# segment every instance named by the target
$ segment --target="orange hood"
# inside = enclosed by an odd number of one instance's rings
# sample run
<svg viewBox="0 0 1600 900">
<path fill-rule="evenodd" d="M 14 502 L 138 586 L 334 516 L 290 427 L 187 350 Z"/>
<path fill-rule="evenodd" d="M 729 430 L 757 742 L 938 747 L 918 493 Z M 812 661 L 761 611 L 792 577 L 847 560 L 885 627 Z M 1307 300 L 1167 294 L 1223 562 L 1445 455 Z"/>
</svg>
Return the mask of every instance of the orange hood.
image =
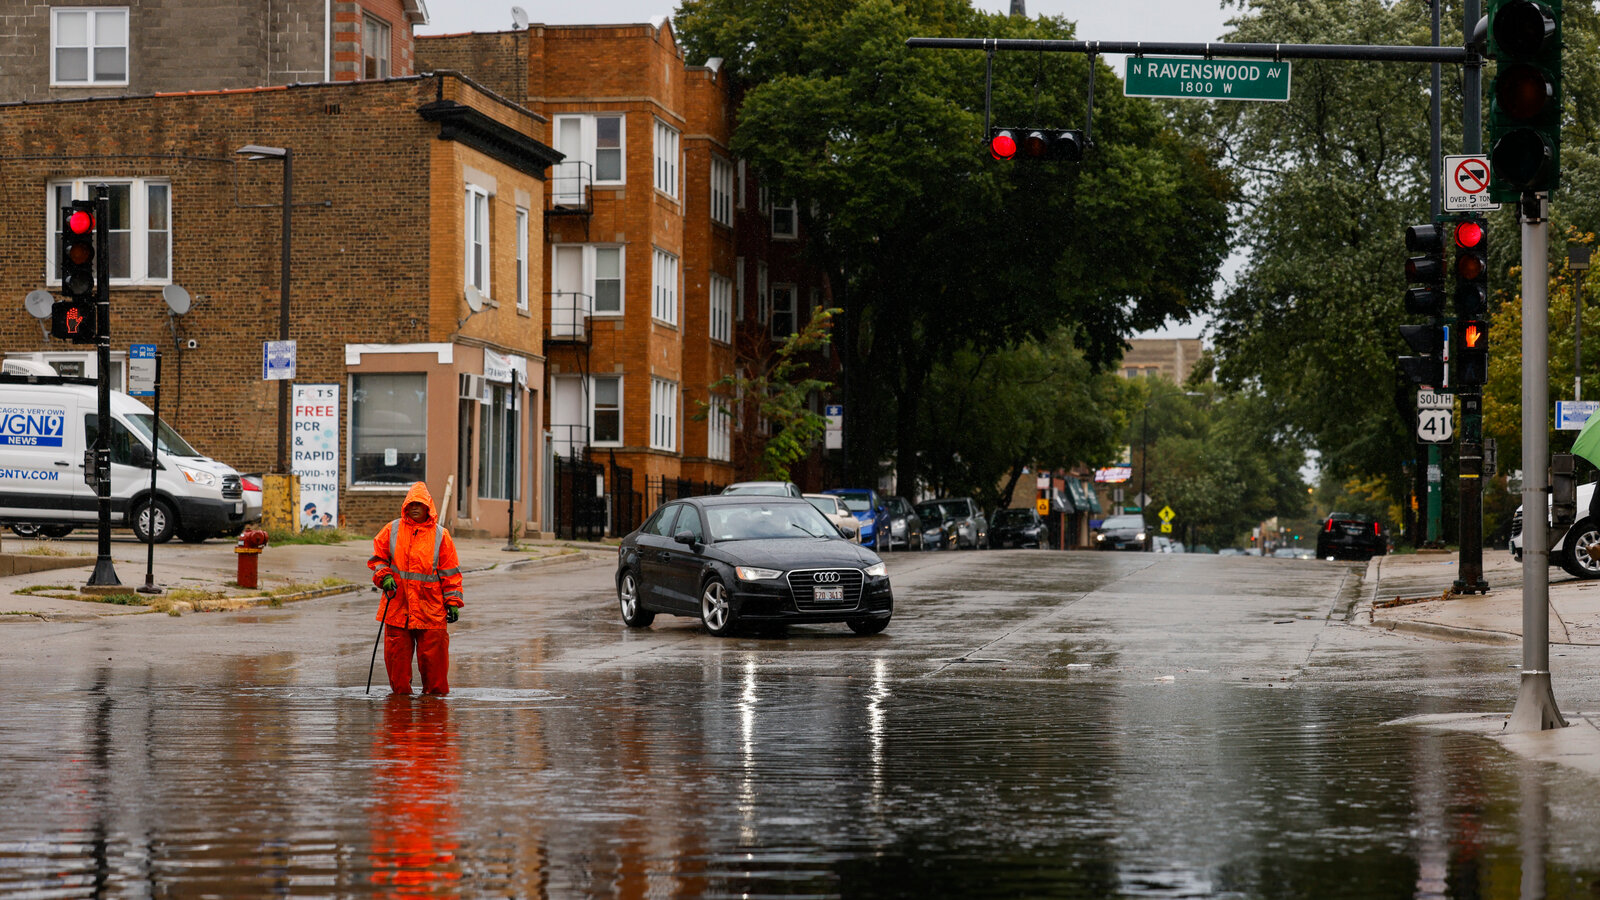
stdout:
<svg viewBox="0 0 1600 900">
<path fill-rule="evenodd" d="M 416 524 L 405 518 L 405 510 L 411 503 L 423 503 L 427 508 L 429 517 L 421 525 L 425 526 L 435 524 L 437 520 L 437 512 L 432 498 L 424 482 L 418 481 L 411 486 L 402 504 L 401 511 L 401 517 L 409 524 Z"/>
</svg>

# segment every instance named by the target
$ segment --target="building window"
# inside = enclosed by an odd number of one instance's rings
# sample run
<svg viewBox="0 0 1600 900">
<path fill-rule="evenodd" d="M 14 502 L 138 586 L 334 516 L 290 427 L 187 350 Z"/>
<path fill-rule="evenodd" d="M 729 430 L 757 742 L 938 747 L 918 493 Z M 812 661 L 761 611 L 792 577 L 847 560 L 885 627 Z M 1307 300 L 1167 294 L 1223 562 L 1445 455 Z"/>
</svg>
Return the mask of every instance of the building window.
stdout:
<svg viewBox="0 0 1600 900">
<path fill-rule="evenodd" d="M 517 403 L 514 396 L 515 385 L 490 385 L 488 401 L 480 404 L 479 497 L 486 499 L 515 499 L 518 422 Z"/>
<path fill-rule="evenodd" d="M 655 162 L 655 188 L 673 199 L 678 197 L 679 134 L 677 130 L 657 119 L 655 126 L 654 158 Z"/>
<path fill-rule="evenodd" d="M 797 290 L 794 285 L 786 284 L 773 285 L 772 295 L 771 335 L 776 340 L 782 340 L 793 334 L 797 329 Z"/>
<path fill-rule="evenodd" d="M 708 412 L 708 458 L 725 462 L 731 459 L 731 415 L 726 397 L 712 395 Z"/>
<path fill-rule="evenodd" d="M 427 380 L 425 374 L 385 374 L 352 374 L 348 417 L 352 427 L 349 442 L 351 486 L 403 487 L 426 478 L 427 425 Z"/>
<path fill-rule="evenodd" d="M 128 8 L 108 8 L 88 9 L 56 9 L 52 11 L 52 34 L 51 81 L 53 85 L 125 85 L 129 82 L 128 49 L 129 15 Z"/>
<path fill-rule="evenodd" d="M 554 167 L 549 188 L 555 203 L 570 205 L 583 204 L 586 199 L 586 189 L 590 184 L 612 186 L 625 183 L 624 154 L 624 117 L 620 115 L 563 115 L 554 117 L 552 132 L 556 149 L 565 155 L 566 159 Z"/>
<path fill-rule="evenodd" d="M 623 161 L 624 133 L 622 116 L 617 115 L 591 117 L 594 124 L 595 134 L 595 181 L 617 183 L 625 182 Z"/>
<path fill-rule="evenodd" d="M 765 262 L 758 262 L 757 267 L 756 300 L 757 312 L 757 321 L 761 324 L 766 324 L 769 318 L 768 311 L 769 298 L 768 291 L 768 269 Z"/>
<path fill-rule="evenodd" d="M 108 184 L 111 216 L 108 223 L 109 261 L 112 284 L 165 283 L 171 281 L 171 187 L 165 182 L 138 180 L 117 182 L 91 178 L 50 184 L 47 215 L 50 232 L 58 236 L 46 249 L 47 283 L 59 285 L 58 251 L 63 223 L 60 210 L 73 200 L 92 200 L 93 185 Z"/>
<path fill-rule="evenodd" d="M 713 155 L 711 163 L 711 182 L 710 186 L 711 218 L 715 222 L 729 226 L 733 225 L 732 199 L 733 191 L 733 167 L 725 160 Z"/>
<path fill-rule="evenodd" d="M 652 416 L 651 449 L 676 452 L 676 434 L 678 387 L 677 383 L 652 378 Z"/>
<path fill-rule="evenodd" d="M 741 256 L 736 258 L 735 265 L 735 320 L 741 322 L 745 320 L 745 299 L 746 295 L 745 276 L 745 258 Z"/>
<path fill-rule="evenodd" d="M 384 79 L 390 77 L 390 63 L 391 31 L 388 22 L 366 15 L 363 19 L 363 78 L 368 79 Z"/>
<path fill-rule="evenodd" d="M 678 257 L 659 249 L 654 250 L 653 281 L 653 301 L 652 314 L 654 318 L 670 325 L 677 325 Z"/>
<path fill-rule="evenodd" d="M 521 311 L 528 311 L 530 306 L 529 265 L 529 214 L 527 209 L 519 208 L 516 210 L 517 244 L 517 308 Z"/>
<path fill-rule="evenodd" d="M 554 246 L 551 258 L 551 318 L 552 334 L 563 336 L 582 334 L 583 318 L 590 316 L 615 316 L 623 313 L 623 254 L 622 247 L 576 244 Z"/>
<path fill-rule="evenodd" d="M 489 215 L 489 195 L 483 189 L 469 184 L 465 191 L 465 236 L 466 256 L 465 284 L 475 287 L 485 299 L 490 296 Z"/>
<path fill-rule="evenodd" d="M 621 247 L 592 247 L 594 311 L 596 315 L 620 315 L 623 311 L 623 253 Z"/>
<path fill-rule="evenodd" d="M 732 296 L 732 282 L 723 277 L 713 274 L 710 278 L 709 312 L 710 316 L 710 337 L 714 340 L 731 344 Z"/>
<path fill-rule="evenodd" d="M 797 207 L 795 201 L 791 200 L 788 204 L 774 204 L 771 209 L 772 237 L 782 239 L 795 239 L 798 234 L 798 226 Z"/>
<path fill-rule="evenodd" d="M 620 445 L 622 441 L 621 376 L 597 376 L 592 379 L 591 404 L 591 426 L 594 445 Z"/>
</svg>

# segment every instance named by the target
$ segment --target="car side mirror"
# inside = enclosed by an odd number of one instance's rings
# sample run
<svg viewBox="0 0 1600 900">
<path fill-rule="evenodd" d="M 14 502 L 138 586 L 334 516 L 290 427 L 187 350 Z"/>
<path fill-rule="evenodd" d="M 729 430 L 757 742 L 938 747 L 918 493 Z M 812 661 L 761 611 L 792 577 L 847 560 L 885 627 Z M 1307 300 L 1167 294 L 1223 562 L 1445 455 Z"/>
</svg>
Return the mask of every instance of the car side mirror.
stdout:
<svg viewBox="0 0 1600 900">
<path fill-rule="evenodd" d="M 142 468 L 148 468 L 151 464 L 153 460 L 149 448 L 142 444 L 133 444 L 130 451 L 130 463 L 133 467 Z"/>
<path fill-rule="evenodd" d="M 692 546 L 700 543 L 693 533 L 686 529 L 676 531 L 673 539 L 678 543 L 688 546 Z"/>
</svg>

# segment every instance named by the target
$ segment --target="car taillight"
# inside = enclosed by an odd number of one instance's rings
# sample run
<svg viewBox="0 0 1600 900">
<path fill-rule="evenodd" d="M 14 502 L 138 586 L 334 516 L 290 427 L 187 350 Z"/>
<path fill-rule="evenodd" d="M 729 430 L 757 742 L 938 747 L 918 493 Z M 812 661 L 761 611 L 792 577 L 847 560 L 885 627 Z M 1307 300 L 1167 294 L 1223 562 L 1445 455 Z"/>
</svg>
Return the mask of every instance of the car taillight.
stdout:
<svg viewBox="0 0 1600 900">
<path fill-rule="evenodd" d="M 259 492 L 263 489 L 258 481 L 250 476 L 241 477 L 241 485 L 243 490 Z"/>
<path fill-rule="evenodd" d="M 1331 518 L 1326 522 L 1325 532 L 1333 532 L 1334 522 Z"/>
<path fill-rule="evenodd" d="M 1375 536 L 1381 536 L 1381 527 L 1380 523 L 1374 522 L 1374 532 Z"/>
</svg>

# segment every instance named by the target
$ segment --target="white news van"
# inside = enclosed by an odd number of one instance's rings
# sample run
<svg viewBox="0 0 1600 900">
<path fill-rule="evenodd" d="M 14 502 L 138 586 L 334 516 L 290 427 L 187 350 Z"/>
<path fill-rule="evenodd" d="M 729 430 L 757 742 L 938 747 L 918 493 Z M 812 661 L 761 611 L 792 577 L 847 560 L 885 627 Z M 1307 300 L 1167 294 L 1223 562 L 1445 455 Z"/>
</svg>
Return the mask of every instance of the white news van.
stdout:
<svg viewBox="0 0 1600 900">
<path fill-rule="evenodd" d="M 55 537 L 98 523 L 97 493 L 85 479 L 85 451 L 93 450 L 98 423 L 98 391 L 95 380 L 36 373 L 34 366 L 19 366 L 14 359 L 0 373 L 0 524 Z M 247 506 L 240 474 L 231 467 L 202 456 L 165 422 L 159 423 L 160 446 L 153 507 L 147 502 L 151 492 L 150 441 L 154 416 L 148 407 L 123 392 L 111 391 L 111 516 L 113 525 L 131 527 L 140 540 L 168 541 L 174 535 L 191 542 L 239 533 L 246 524 L 260 519 L 259 506 Z"/>
</svg>

